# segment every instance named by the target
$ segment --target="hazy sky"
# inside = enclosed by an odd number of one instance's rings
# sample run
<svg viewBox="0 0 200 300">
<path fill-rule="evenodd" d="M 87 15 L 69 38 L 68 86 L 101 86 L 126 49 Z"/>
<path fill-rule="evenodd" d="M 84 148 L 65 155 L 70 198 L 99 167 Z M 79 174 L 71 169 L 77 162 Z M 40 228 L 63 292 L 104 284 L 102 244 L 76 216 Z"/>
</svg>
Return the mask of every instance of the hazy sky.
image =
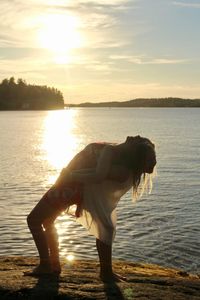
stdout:
<svg viewBox="0 0 200 300">
<path fill-rule="evenodd" d="M 177 1 L 165 0 L 77 0 L 0 0 L 0 80 L 13 76 L 17 78 L 23 78 L 29 83 L 53 86 L 63 91 L 66 103 L 77 103 L 89 101 L 95 102 L 100 101 L 127 100 L 139 97 L 163 97 L 174 96 L 195 98 L 200 97 L 200 0 L 181 0 Z"/>
</svg>

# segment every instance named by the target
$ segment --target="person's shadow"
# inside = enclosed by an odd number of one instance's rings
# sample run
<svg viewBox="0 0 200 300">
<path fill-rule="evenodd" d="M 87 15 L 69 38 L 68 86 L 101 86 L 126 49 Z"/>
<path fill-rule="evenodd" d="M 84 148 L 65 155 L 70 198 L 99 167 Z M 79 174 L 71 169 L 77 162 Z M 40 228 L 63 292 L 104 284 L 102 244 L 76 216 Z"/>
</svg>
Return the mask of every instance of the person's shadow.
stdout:
<svg viewBox="0 0 200 300">
<path fill-rule="evenodd" d="M 114 282 L 106 283 L 104 283 L 104 288 L 106 296 L 107 296 L 106 299 L 111 300 L 125 300 L 125 296 L 124 298 L 123 294 L 120 289 L 116 282 L 112 281 Z"/>
<path fill-rule="evenodd" d="M 44 276 L 38 277 L 38 280 L 36 284 L 33 288 L 31 292 L 31 295 L 30 299 L 34 299 L 51 300 L 56 299 L 57 295 L 58 297 L 59 287 L 59 277 L 55 276 L 51 275 L 53 276 Z"/>
</svg>

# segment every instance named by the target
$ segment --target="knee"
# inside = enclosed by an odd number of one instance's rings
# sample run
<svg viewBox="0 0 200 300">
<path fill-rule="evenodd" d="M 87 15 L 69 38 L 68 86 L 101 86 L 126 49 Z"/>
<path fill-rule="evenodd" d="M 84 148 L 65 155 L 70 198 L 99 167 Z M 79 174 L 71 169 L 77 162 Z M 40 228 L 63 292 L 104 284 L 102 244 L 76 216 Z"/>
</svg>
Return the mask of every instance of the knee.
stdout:
<svg viewBox="0 0 200 300">
<path fill-rule="evenodd" d="M 43 227 L 45 231 L 54 231 L 55 229 L 54 222 L 51 221 L 47 219 L 47 221 L 46 219 L 43 223 Z"/>
<path fill-rule="evenodd" d="M 29 228 L 30 228 L 32 223 L 32 218 L 30 213 L 27 217 L 27 223 Z"/>
<path fill-rule="evenodd" d="M 29 228 L 31 229 L 36 227 L 40 227 L 42 225 L 36 217 L 37 216 L 34 216 L 31 212 L 27 217 L 27 223 Z"/>
</svg>

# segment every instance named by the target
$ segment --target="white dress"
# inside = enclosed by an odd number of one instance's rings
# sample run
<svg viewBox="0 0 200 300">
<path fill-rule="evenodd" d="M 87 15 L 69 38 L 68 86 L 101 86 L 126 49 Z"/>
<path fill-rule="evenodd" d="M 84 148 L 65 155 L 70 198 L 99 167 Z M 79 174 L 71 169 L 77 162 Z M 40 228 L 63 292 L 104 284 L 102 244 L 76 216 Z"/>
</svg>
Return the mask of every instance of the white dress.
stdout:
<svg viewBox="0 0 200 300">
<path fill-rule="evenodd" d="M 84 193 L 82 205 L 81 216 L 77 218 L 77 222 L 81 224 L 88 230 L 90 234 L 93 234 L 96 238 L 100 240 L 106 244 L 111 245 L 114 239 L 116 231 L 116 208 L 118 203 L 120 199 L 132 186 L 132 176 L 128 180 L 122 183 L 116 182 L 117 181 L 106 180 L 101 183 L 97 184 L 91 184 L 85 185 L 84 189 Z"/>
<path fill-rule="evenodd" d="M 114 239 L 116 231 L 116 208 L 119 201 L 122 196 L 133 186 L 132 177 L 131 175 L 126 181 L 122 183 L 115 181 L 109 180 L 105 180 L 100 183 L 92 183 L 84 184 L 83 193 L 83 199 L 81 200 L 80 217 L 76 218 L 77 222 L 83 225 L 88 231 L 91 234 L 106 244 L 111 245 Z M 92 157 L 97 161 L 101 151 L 105 144 L 98 144 L 94 143 L 89 145 L 85 148 L 87 152 Z M 74 211 L 75 207 L 71 205 L 68 209 L 68 214 L 75 215 Z M 85 161 L 88 159 L 84 157 Z"/>
</svg>

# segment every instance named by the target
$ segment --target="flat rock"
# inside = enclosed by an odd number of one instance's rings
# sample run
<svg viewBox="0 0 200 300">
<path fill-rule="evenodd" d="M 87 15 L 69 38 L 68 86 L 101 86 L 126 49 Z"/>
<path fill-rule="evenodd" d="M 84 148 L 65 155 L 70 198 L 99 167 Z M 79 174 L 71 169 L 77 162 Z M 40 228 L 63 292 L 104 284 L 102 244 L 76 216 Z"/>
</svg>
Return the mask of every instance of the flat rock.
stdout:
<svg viewBox="0 0 200 300">
<path fill-rule="evenodd" d="M 37 265 L 38 261 L 37 257 L 8 257 L 2 256 L 0 259 L 0 299 L 61 299 L 65 300 L 86 299 L 130 300 L 135 299 L 145 300 L 149 299 L 158 300 L 186 300 L 200 300 L 200 276 L 189 274 L 185 272 L 166 268 L 155 265 L 136 263 L 124 261 L 114 261 L 114 270 L 118 273 L 127 277 L 127 282 L 111 283 L 103 283 L 99 278 L 99 265 L 96 261 L 90 260 L 76 260 L 72 262 L 62 262 L 63 268 L 60 278 L 52 276 L 44 276 L 39 278 L 28 276 L 24 276 L 24 272 L 29 271 Z"/>
</svg>

